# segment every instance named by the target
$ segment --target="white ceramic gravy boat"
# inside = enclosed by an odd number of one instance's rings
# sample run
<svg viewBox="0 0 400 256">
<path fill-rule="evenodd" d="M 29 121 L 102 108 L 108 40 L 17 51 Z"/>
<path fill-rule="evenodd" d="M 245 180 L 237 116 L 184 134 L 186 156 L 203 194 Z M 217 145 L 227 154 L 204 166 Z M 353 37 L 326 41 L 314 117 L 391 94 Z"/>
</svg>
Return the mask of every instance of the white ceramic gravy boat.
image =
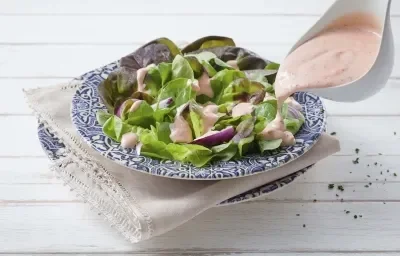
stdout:
<svg viewBox="0 0 400 256">
<path fill-rule="evenodd" d="M 382 39 L 377 59 L 369 71 L 362 77 L 352 82 L 334 87 L 311 89 L 307 89 L 307 91 L 326 99 L 341 102 L 354 102 L 363 100 L 379 92 L 386 84 L 392 72 L 394 61 L 394 45 L 390 17 L 390 12 L 391 0 L 337 0 L 333 4 L 323 15 L 299 40 L 291 49 L 288 54 L 310 39 L 314 37 L 336 19 L 346 14 L 357 12 L 365 12 L 374 14 L 378 19 L 383 29 L 382 34 Z"/>
</svg>

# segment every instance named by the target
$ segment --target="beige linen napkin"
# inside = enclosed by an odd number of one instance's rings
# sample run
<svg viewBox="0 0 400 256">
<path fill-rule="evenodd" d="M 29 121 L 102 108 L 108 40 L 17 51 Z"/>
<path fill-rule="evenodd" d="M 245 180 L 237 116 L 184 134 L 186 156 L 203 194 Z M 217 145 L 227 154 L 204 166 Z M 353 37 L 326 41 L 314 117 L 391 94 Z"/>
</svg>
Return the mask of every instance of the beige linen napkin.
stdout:
<svg viewBox="0 0 400 256">
<path fill-rule="evenodd" d="M 67 84 L 29 90 L 25 92 L 28 103 L 40 121 L 65 144 L 66 148 L 62 158 L 51 165 L 51 169 L 53 170 L 86 201 L 98 210 L 125 238 L 134 243 L 162 234 L 184 223 L 204 211 L 231 197 L 286 176 L 314 163 L 338 151 L 339 143 L 336 139 L 328 135 L 324 134 L 313 148 L 302 157 L 280 168 L 264 173 L 242 178 L 219 181 L 193 181 L 173 179 L 155 176 L 128 169 L 105 158 L 91 148 L 78 136 L 70 117 L 70 108 L 72 97 L 79 85 L 79 80 Z"/>
</svg>

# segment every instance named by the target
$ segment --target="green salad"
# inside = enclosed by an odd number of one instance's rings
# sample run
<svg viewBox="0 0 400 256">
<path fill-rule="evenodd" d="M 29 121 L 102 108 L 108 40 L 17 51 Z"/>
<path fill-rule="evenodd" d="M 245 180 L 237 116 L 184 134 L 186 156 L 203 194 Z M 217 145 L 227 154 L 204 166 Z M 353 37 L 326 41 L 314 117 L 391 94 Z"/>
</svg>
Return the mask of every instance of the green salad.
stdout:
<svg viewBox="0 0 400 256">
<path fill-rule="evenodd" d="M 226 161 L 239 158 L 251 153 L 261 153 L 289 144 L 279 139 L 271 139 L 271 136 L 264 136 L 269 123 L 273 121 L 277 112 L 277 101 L 274 95 L 274 83 L 279 64 L 269 61 L 246 49 L 236 46 L 231 38 L 216 36 L 208 36 L 197 40 L 181 49 L 167 38 L 161 38 L 151 41 L 120 60 L 118 69 L 109 75 L 98 87 L 100 97 L 108 111 L 98 111 L 96 115 L 104 133 L 113 140 L 121 143 L 123 148 L 135 148 L 136 154 L 154 158 L 175 160 L 201 167 L 214 160 Z M 289 98 L 282 107 L 282 113 L 285 129 L 293 143 L 294 137 L 304 122 L 304 117 L 301 112 L 301 106 L 293 98 Z"/>
</svg>

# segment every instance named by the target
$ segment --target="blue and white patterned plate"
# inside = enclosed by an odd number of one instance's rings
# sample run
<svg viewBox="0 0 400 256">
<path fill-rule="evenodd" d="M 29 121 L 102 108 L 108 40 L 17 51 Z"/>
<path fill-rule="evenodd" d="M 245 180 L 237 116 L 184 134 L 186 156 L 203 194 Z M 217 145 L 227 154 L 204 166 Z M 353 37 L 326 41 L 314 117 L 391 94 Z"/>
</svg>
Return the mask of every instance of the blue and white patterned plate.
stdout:
<svg viewBox="0 0 400 256">
<path fill-rule="evenodd" d="M 220 203 L 218 206 L 224 206 L 232 204 L 239 203 L 251 200 L 266 195 L 287 185 L 303 174 L 313 166 L 309 166 L 297 172 L 280 179 L 250 190 L 239 195 L 235 196 Z M 50 160 L 54 161 L 66 156 L 65 155 L 65 148 L 64 144 L 59 141 L 49 130 L 45 128 L 43 124 L 38 125 L 38 136 L 42 147 L 45 152 Z"/>
<path fill-rule="evenodd" d="M 106 110 L 99 97 L 97 87 L 110 73 L 118 67 L 117 62 L 87 73 L 80 77 L 82 81 L 82 85 L 77 91 L 73 98 L 71 112 L 72 121 L 75 125 L 78 132 L 89 145 L 106 157 L 122 165 L 134 170 L 171 178 L 206 180 L 216 180 L 242 177 L 267 171 L 279 167 L 292 161 L 304 154 L 317 142 L 325 128 L 326 120 L 325 110 L 322 102 L 319 97 L 305 92 L 296 93 L 294 97 L 303 107 L 303 112 L 306 120 L 299 132 L 295 135 L 296 143 L 294 146 L 280 148 L 262 155 L 258 154 L 250 154 L 238 160 L 214 162 L 203 167 L 199 168 L 192 165 L 170 160 L 161 160 L 143 156 L 136 155 L 135 150 L 122 148 L 120 144 L 105 136 L 100 125 L 96 119 L 96 112 L 99 110 Z"/>
</svg>

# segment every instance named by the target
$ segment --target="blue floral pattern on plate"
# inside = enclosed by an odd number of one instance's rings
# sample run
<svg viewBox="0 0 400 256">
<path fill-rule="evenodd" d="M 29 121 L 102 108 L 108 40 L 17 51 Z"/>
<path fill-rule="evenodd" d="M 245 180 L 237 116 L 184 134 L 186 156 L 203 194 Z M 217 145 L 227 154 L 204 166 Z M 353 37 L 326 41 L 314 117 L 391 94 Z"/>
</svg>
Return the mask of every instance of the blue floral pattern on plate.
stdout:
<svg viewBox="0 0 400 256">
<path fill-rule="evenodd" d="M 297 178 L 303 174 L 313 166 L 309 166 L 297 172 L 280 179 L 250 190 L 239 195 L 235 196 L 220 203 L 219 206 L 223 206 L 246 201 L 258 198 L 272 192 L 289 184 Z M 38 136 L 42 147 L 45 152 L 50 160 L 54 161 L 66 156 L 65 155 L 65 145 L 58 140 L 49 130 L 45 128 L 43 124 L 39 124 L 38 129 Z"/>
<path fill-rule="evenodd" d="M 284 147 L 268 152 L 264 155 L 256 154 L 251 154 L 237 160 L 227 161 L 218 161 L 199 168 L 192 165 L 171 160 L 161 160 L 143 156 L 136 155 L 135 150 L 122 148 L 119 143 L 112 140 L 103 134 L 101 125 L 96 121 L 96 112 L 99 110 L 106 110 L 98 94 L 97 87 L 110 73 L 118 67 L 118 63 L 114 62 L 101 68 L 89 72 L 81 76 L 82 85 L 77 91 L 73 98 L 71 112 L 72 121 L 76 127 L 78 132 L 89 145 L 106 157 L 122 165 L 134 170 L 145 172 L 150 174 L 172 178 L 186 179 L 215 180 L 242 177 L 255 174 L 273 169 L 281 166 L 299 157 L 309 150 L 318 140 L 325 128 L 326 120 L 325 108 L 320 98 L 307 92 L 300 92 L 295 94 L 294 97 L 303 107 L 303 112 L 306 120 L 299 132 L 295 136 L 296 140 L 296 144 L 288 147 Z"/>
</svg>

